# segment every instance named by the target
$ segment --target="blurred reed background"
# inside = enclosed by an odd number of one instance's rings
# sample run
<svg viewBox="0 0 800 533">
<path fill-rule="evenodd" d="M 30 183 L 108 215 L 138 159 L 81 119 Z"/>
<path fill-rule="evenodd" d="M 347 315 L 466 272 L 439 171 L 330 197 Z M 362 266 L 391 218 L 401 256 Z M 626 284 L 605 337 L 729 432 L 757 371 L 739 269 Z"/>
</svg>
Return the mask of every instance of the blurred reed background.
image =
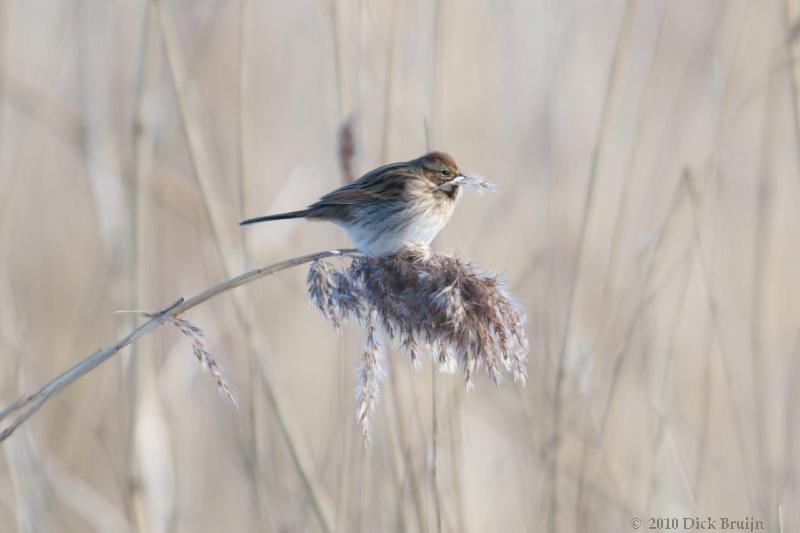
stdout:
<svg viewBox="0 0 800 533">
<path fill-rule="evenodd" d="M 800 11 L 799 0 L 519 0 L 515 1 L 327 0 L 0 0 L 0 397 L 5 404 L 130 330 L 137 318 L 112 312 L 123 309 L 155 310 L 241 271 L 304 253 L 349 245 L 342 231 L 323 224 L 276 222 L 243 230 L 236 223 L 247 216 L 297 208 L 380 163 L 417 157 L 429 146 L 451 152 L 462 167 L 495 180 L 500 191 L 483 197 L 468 193 L 434 246 L 503 273 L 529 313 L 529 383 L 521 390 L 508 380 L 498 389 L 483 375 L 467 395 L 461 375 L 432 377 L 430 362 L 414 372 L 402 354 L 394 354 L 373 425 L 373 445 L 364 449 L 354 415 L 353 385 L 364 332 L 350 327 L 339 336 L 305 298 L 305 267 L 283 272 L 209 302 L 188 314 L 204 331 L 242 405 L 236 411 L 192 360 L 190 343 L 172 328 L 161 328 L 67 389 L 0 446 L 0 530 L 30 532 L 405 531 L 630 532 L 633 517 L 755 516 L 772 532 L 800 529 L 800 414 L 800 296 L 799 47 L 791 33 Z"/>
</svg>

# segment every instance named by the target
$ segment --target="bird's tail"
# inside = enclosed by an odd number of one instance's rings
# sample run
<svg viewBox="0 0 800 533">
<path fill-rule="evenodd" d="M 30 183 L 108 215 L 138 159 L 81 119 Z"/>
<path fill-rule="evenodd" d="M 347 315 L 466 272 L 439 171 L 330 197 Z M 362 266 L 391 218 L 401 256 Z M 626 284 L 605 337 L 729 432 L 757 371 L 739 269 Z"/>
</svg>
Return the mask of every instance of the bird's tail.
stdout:
<svg viewBox="0 0 800 533">
<path fill-rule="evenodd" d="M 240 222 L 240 225 L 247 225 L 261 222 L 286 219 L 303 218 L 309 214 L 310 210 L 306 209 L 302 210 L 270 215 L 252 218 Z"/>
</svg>

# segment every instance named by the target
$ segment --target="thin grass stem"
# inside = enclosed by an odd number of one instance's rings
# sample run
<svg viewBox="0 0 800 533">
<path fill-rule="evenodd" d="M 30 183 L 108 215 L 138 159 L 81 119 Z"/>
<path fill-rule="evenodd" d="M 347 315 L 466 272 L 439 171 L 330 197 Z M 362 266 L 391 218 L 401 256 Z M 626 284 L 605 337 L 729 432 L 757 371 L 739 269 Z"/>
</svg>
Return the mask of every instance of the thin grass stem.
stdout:
<svg viewBox="0 0 800 533">
<path fill-rule="evenodd" d="M 355 250 L 344 249 L 319 252 L 289 259 L 270 265 L 249 271 L 215 285 L 188 299 L 180 299 L 159 312 L 125 336 L 109 346 L 93 353 L 31 394 L 24 395 L 0 411 L 0 422 L 15 412 L 19 412 L 18 416 L 0 432 L 0 442 L 4 441 L 22 424 L 56 394 L 113 356 L 121 350 L 156 328 L 164 320 L 181 314 L 220 294 L 258 279 L 293 267 L 323 258 L 354 254 Z"/>
</svg>

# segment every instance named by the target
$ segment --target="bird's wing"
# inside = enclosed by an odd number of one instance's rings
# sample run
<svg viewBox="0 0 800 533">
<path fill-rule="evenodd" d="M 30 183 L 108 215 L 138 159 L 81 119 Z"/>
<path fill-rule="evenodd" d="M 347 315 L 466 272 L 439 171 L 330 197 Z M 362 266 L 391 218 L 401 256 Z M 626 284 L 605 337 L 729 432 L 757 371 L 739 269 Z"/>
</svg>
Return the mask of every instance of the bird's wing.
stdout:
<svg viewBox="0 0 800 533">
<path fill-rule="evenodd" d="M 403 199 L 405 190 L 404 181 L 407 177 L 413 177 L 412 168 L 406 163 L 392 163 L 375 169 L 348 184 L 321 197 L 320 200 L 311 205 L 310 209 L 338 205 L 361 205 L 373 203 L 398 201 Z"/>
</svg>

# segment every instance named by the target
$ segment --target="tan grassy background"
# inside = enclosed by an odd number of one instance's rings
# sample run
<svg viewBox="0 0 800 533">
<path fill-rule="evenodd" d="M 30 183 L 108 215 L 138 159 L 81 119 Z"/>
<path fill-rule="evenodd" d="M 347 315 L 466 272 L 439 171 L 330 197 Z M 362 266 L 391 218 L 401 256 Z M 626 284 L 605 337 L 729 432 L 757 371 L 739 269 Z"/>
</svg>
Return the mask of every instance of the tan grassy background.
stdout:
<svg viewBox="0 0 800 533">
<path fill-rule="evenodd" d="M 800 205 L 797 51 L 787 31 L 797 19 L 798 0 L 499 1 L 189 0 L 1 0 L 0 5 L 0 396 L 5 404 L 128 331 L 135 320 L 115 309 L 156 309 L 245 269 L 348 243 L 337 228 L 294 221 L 239 229 L 243 217 L 300 207 L 343 182 L 337 132 L 351 119 L 357 174 L 387 161 L 416 157 L 425 149 L 427 120 L 431 146 L 452 152 L 463 168 L 489 176 L 500 188 L 493 196 L 467 195 L 434 247 L 504 273 L 529 313 L 529 385 L 495 387 L 483 376 L 468 395 L 460 375 L 436 377 L 436 473 L 434 479 L 431 365 L 412 371 L 402 353 L 392 355 L 368 450 L 363 448 L 353 414 L 354 371 L 363 338 L 357 327 L 338 335 L 305 300 L 304 267 L 281 273 L 207 303 L 187 317 L 203 328 L 242 405 L 231 408 L 192 359 L 190 344 L 174 330 L 161 329 L 76 383 L 0 446 L 0 532 L 438 531 L 579 532 L 629 531 L 634 517 L 756 517 L 770 532 L 800 529 L 800 414 L 800 274 L 797 233 Z"/>
</svg>

